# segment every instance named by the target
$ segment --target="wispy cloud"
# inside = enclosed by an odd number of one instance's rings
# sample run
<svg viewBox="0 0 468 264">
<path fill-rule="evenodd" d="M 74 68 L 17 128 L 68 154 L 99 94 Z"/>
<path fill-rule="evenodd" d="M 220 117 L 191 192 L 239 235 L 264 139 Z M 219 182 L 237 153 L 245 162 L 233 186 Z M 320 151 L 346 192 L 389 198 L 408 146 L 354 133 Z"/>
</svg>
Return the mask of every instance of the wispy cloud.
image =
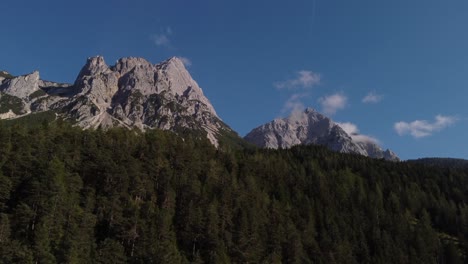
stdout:
<svg viewBox="0 0 468 264">
<path fill-rule="evenodd" d="M 374 92 L 369 92 L 362 100 L 363 103 L 378 103 L 383 99 L 383 95 L 377 94 Z"/>
<path fill-rule="evenodd" d="M 394 124 L 394 128 L 397 133 L 401 136 L 408 134 L 412 135 L 415 138 L 420 138 L 432 135 L 434 133 L 442 130 L 452 125 L 459 120 L 455 116 L 450 116 L 436 115 L 434 122 L 429 122 L 426 120 L 416 120 L 410 123 L 401 121 Z"/>
<path fill-rule="evenodd" d="M 171 47 L 171 43 L 170 36 L 171 36 L 173 32 L 171 28 L 170 27 L 166 27 L 166 28 L 159 31 L 161 32 L 157 34 L 153 34 L 151 37 L 151 39 L 156 46 L 160 46 L 167 47 L 167 48 Z"/>
<path fill-rule="evenodd" d="M 295 93 L 297 94 L 292 94 L 285 103 L 281 112 L 283 114 L 285 114 L 299 112 L 305 109 L 305 107 L 303 103 L 302 104 L 302 99 L 308 96 L 308 94 L 306 93 Z"/>
<path fill-rule="evenodd" d="M 305 107 L 303 102 L 304 98 L 310 96 L 310 89 L 319 84 L 321 80 L 321 75 L 312 71 L 306 70 L 302 70 L 295 73 L 295 78 L 273 83 L 274 87 L 280 90 L 293 91 L 293 94 L 290 95 L 288 99 L 284 104 L 281 113 L 282 115 L 291 113 L 302 112 Z"/>
<path fill-rule="evenodd" d="M 183 63 L 185 67 L 189 67 L 192 66 L 192 61 L 189 59 L 185 57 L 178 57 L 182 62 Z"/>
<path fill-rule="evenodd" d="M 158 46 L 170 46 L 170 41 L 168 36 L 164 34 L 155 34 L 154 36 L 153 34 L 153 39 L 154 43 Z"/>
<path fill-rule="evenodd" d="M 322 111 L 326 114 L 331 115 L 335 114 L 338 110 L 341 110 L 345 108 L 347 104 L 347 97 L 342 93 L 337 93 L 335 94 L 319 98 L 319 100 L 318 100 L 322 107 Z"/>
<path fill-rule="evenodd" d="M 351 136 L 352 139 L 356 142 L 371 143 L 380 144 L 379 140 L 374 137 L 367 135 L 360 134 L 357 125 L 353 124 L 354 123 L 347 122 L 341 123 L 337 122 L 337 123 L 347 134 Z"/>
<path fill-rule="evenodd" d="M 278 89 L 299 89 L 297 88 L 305 89 L 310 88 L 320 83 L 321 77 L 321 75 L 307 70 L 302 70 L 296 73 L 296 78 L 274 83 L 274 86 Z"/>
</svg>

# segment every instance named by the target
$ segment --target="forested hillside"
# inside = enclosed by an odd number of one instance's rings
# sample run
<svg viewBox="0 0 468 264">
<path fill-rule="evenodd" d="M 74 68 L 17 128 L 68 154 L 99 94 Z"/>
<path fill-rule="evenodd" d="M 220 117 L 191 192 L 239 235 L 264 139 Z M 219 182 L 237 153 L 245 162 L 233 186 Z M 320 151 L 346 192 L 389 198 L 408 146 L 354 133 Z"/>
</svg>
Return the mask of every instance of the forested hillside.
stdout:
<svg viewBox="0 0 468 264">
<path fill-rule="evenodd" d="M 171 133 L 156 130 L 143 133 L 121 129 L 84 131 L 59 121 L 33 127 L 0 125 L 0 263 L 295 263 L 462 263 L 467 261 L 468 243 L 468 170 L 433 168 L 417 164 L 388 162 L 359 156 L 334 153 L 320 147 L 300 146 L 287 150 L 233 149 L 225 146 L 217 150 L 206 140 L 199 140 L 186 135 L 184 139 Z"/>
<path fill-rule="evenodd" d="M 433 166 L 447 168 L 468 169 L 468 160 L 463 159 L 447 158 L 419 158 L 421 159 L 409 160 L 407 162 L 423 164 L 430 166 Z"/>
</svg>

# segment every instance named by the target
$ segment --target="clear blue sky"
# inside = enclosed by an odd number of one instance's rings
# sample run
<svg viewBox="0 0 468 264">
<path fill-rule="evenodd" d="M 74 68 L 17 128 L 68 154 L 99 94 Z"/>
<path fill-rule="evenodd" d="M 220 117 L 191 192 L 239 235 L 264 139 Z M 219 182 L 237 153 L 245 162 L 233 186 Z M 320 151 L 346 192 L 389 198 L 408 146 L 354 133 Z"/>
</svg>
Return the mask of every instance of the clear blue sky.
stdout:
<svg viewBox="0 0 468 264">
<path fill-rule="evenodd" d="M 109 65 L 121 57 L 139 56 L 156 63 L 172 56 L 182 56 L 191 62 L 190 71 L 216 109 L 221 118 L 242 135 L 259 125 L 278 117 L 284 116 L 294 109 L 309 106 L 330 114 L 335 121 L 353 123 L 364 134 L 377 138 L 385 148 L 391 148 L 404 159 L 431 156 L 468 158 L 468 27 L 468 0 L 400 0 L 386 1 L 364 0 L 360 1 L 338 0 L 257 1 L 235 0 L 173 0 L 169 1 L 117 0 L 48 1 L 16 0 L 1 4 L 0 68 L 17 75 L 39 70 L 43 79 L 72 83 L 88 56 L 103 55 Z"/>
</svg>

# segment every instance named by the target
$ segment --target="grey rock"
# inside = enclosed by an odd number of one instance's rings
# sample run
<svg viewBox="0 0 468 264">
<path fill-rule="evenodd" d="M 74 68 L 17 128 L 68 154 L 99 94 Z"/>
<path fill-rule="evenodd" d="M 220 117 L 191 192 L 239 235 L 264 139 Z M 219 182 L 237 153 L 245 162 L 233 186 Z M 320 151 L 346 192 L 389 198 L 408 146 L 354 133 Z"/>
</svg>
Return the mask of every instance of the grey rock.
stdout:
<svg viewBox="0 0 468 264">
<path fill-rule="evenodd" d="M 104 60 L 105 59 L 101 56 L 94 56 L 96 57 L 92 57 L 88 58 L 86 65 L 82 68 L 79 74 L 77 79 L 78 79 L 83 76 L 93 76 L 110 71 L 109 67 L 107 65 Z"/>
<path fill-rule="evenodd" d="M 295 145 L 304 144 L 309 144 L 322 145 L 334 151 L 345 153 L 351 153 L 358 154 L 375 158 L 382 158 L 395 161 L 399 160 L 397 156 L 389 150 L 383 151 L 378 145 L 373 142 L 364 142 L 353 140 L 352 135 L 347 134 L 340 126 L 329 118 L 311 108 L 307 108 L 304 112 L 296 112 L 285 118 L 276 119 L 270 122 L 256 128 L 246 135 L 244 139 L 260 147 L 271 148 L 289 148 Z"/>
<path fill-rule="evenodd" d="M 28 99 L 28 96 L 35 92 L 39 90 L 39 71 L 34 71 L 33 73 L 21 76 L 16 77 L 11 79 L 4 79 L 0 87 L 0 91 L 7 94 L 17 97 L 21 99 Z"/>
<path fill-rule="evenodd" d="M 373 158 L 389 160 L 394 161 L 398 161 L 400 160 L 398 156 L 392 151 L 388 149 L 387 150 L 383 150 L 380 146 L 373 142 L 357 142 L 357 144 L 361 146 L 366 152 L 368 154 L 363 154 L 365 155 Z"/>
<path fill-rule="evenodd" d="M 221 122 L 209 100 L 205 97 L 201 89 L 193 79 L 178 58 L 172 58 L 155 66 L 142 58 L 123 58 L 117 61 L 116 65 L 108 67 L 101 56 L 96 58 L 90 58 L 76 79 L 74 86 L 78 93 L 70 99 L 70 107 L 68 112 L 83 128 L 120 126 L 129 127 L 137 127 L 143 130 L 154 128 L 166 129 L 175 131 L 184 128 L 204 131 L 209 139 L 214 145 L 218 145 L 217 134 L 219 129 L 226 126 Z"/>
<path fill-rule="evenodd" d="M 112 66 L 108 66 L 102 56 L 90 57 L 79 73 L 73 85 L 40 80 L 37 72 L 30 75 L 17 77 L 11 80 L 4 80 L 0 90 L 22 99 L 27 113 L 54 110 L 64 118 L 74 120 L 77 125 L 86 129 L 99 127 L 106 128 L 118 126 L 130 128 L 134 127 L 144 130 L 156 128 L 171 130 L 176 132 L 188 129 L 200 131 L 217 147 L 220 130 L 233 132 L 229 127 L 225 125 L 217 115 L 212 105 L 204 95 L 202 90 L 192 78 L 180 59 L 173 57 L 159 64 L 153 64 L 142 58 L 129 57 L 120 59 Z M 41 90 L 45 93 L 33 98 L 29 97 L 32 93 Z M 4 117 L 12 118 L 11 114 Z"/>
<path fill-rule="evenodd" d="M 47 94 L 51 96 L 68 97 L 72 96 L 76 92 L 71 84 L 62 83 L 58 83 L 44 80 L 40 80 L 39 85 L 40 88 Z"/>
</svg>

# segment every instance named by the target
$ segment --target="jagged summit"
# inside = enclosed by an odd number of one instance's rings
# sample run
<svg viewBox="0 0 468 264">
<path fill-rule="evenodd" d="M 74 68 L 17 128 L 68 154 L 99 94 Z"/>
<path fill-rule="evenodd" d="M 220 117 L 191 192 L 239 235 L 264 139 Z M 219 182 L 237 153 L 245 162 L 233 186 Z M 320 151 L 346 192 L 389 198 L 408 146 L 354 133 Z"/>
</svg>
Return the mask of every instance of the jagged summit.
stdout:
<svg viewBox="0 0 468 264">
<path fill-rule="evenodd" d="M 142 130 L 157 128 L 176 131 L 187 129 L 202 131 L 214 145 L 218 145 L 218 134 L 226 132 L 235 133 L 220 120 L 210 102 L 204 95 L 202 90 L 186 69 L 181 59 L 173 57 L 158 64 L 152 64 L 143 58 L 131 57 L 120 58 L 113 66 L 108 66 L 102 56 L 89 57 L 80 71 L 73 85 L 62 84 L 40 80 L 38 72 L 9 79 L 0 80 L 0 92 L 13 96 L 18 99 L 18 107 L 22 110 L 5 115 L 0 114 L 0 118 L 13 118 L 31 113 L 47 111 L 54 111 L 64 118 L 73 120 L 80 126 L 84 128 L 110 127 L 119 126 L 131 128 L 136 127 Z"/>
<path fill-rule="evenodd" d="M 315 108 L 310 107 L 307 107 L 304 111 L 304 113 L 308 114 L 311 113 L 315 112 L 317 113 L 319 112 L 314 109 Z"/>
<path fill-rule="evenodd" d="M 120 59 L 116 62 L 116 64 L 112 68 L 112 69 L 117 71 L 122 75 L 124 75 L 130 71 L 134 69 L 144 69 L 148 70 L 153 71 L 155 66 L 150 63 L 146 59 L 137 57 L 125 57 Z"/>
<path fill-rule="evenodd" d="M 322 114 L 312 108 L 307 108 L 303 111 L 299 111 L 292 113 L 289 117 L 276 119 L 254 129 L 244 137 L 246 140 L 260 147 L 273 148 L 288 148 L 300 144 L 314 144 L 327 146 L 330 150 L 346 153 L 353 153 L 376 158 L 384 158 L 390 160 L 399 160 L 397 156 L 389 150 L 384 151 L 374 142 L 366 140 L 362 140 L 354 135 L 348 134 L 341 126 Z"/>
<path fill-rule="evenodd" d="M 191 130 L 207 137 L 217 147 L 221 137 L 238 140 L 238 135 L 219 118 L 214 108 L 198 84 L 192 77 L 180 58 L 173 57 L 155 65 L 143 58 L 125 57 L 116 61 L 115 65 L 108 65 L 103 56 L 95 56 L 87 59 L 73 84 L 64 84 L 41 80 L 38 71 L 29 74 L 15 77 L 0 71 L 0 119 L 8 119 L 21 117 L 31 114 L 50 111 L 59 117 L 73 121 L 76 125 L 85 129 L 118 127 L 137 128 L 143 131 L 155 128 L 180 132 Z M 244 139 L 262 147 L 277 148 L 286 148 L 299 144 L 317 144 L 324 145 L 335 151 L 360 154 L 372 157 L 399 160 L 391 150 L 384 151 L 375 142 L 363 140 L 360 136 L 353 133 L 348 134 L 340 125 L 312 108 L 308 108 L 301 112 L 296 112 L 287 118 L 276 119 L 251 131 Z"/>
<path fill-rule="evenodd" d="M 178 63 L 182 63 L 183 65 L 183 61 L 179 58 L 180 57 L 175 56 L 171 57 L 161 63 L 162 64 Z"/>
<path fill-rule="evenodd" d="M 10 79 L 5 79 L 2 83 L 0 87 L 0 91 L 9 95 L 18 97 L 22 99 L 26 99 L 31 94 L 39 90 L 39 80 L 40 78 L 38 70 L 31 73 L 15 77 Z"/>
<path fill-rule="evenodd" d="M 89 76 L 94 75 L 108 71 L 109 69 L 108 65 L 105 62 L 104 58 L 101 56 L 97 56 L 93 57 L 89 57 L 85 65 L 81 70 L 77 78 L 78 81 L 82 76 Z"/>
<path fill-rule="evenodd" d="M 101 98 L 112 97 L 117 91 L 116 86 L 121 85 L 123 90 L 137 89 L 144 96 L 165 91 L 169 92 L 180 97 L 184 97 L 189 100 L 196 100 L 205 105 L 214 116 L 218 117 L 214 108 L 209 101 L 204 95 L 202 90 L 197 83 L 192 78 L 190 74 L 185 67 L 183 61 L 177 57 L 173 57 L 158 64 L 154 65 L 143 58 L 133 57 L 127 57 L 119 59 L 114 66 L 108 66 L 102 56 L 98 56 L 88 58 L 87 62 L 80 72 L 75 82 L 75 87 L 81 92 L 89 92 L 91 89 L 98 90 Z M 106 81 L 106 85 L 99 85 L 98 81 Z M 90 78 L 94 80 L 94 84 L 89 83 Z"/>
<path fill-rule="evenodd" d="M 173 57 L 156 66 L 161 74 L 167 76 L 167 83 L 163 84 L 171 86 L 171 91 L 175 93 L 176 95 L 187 98 L 187 100 L 194 100 L 199 101 L 206 106 L 213 115 L 219 118 L 216 113 L 215 109 L 204 95 L 202 90 L 199 86 L 197 82 L 193 80 L 191 76 L 187 70 L 182 60 L 177 57 Z"/>
</svg>

